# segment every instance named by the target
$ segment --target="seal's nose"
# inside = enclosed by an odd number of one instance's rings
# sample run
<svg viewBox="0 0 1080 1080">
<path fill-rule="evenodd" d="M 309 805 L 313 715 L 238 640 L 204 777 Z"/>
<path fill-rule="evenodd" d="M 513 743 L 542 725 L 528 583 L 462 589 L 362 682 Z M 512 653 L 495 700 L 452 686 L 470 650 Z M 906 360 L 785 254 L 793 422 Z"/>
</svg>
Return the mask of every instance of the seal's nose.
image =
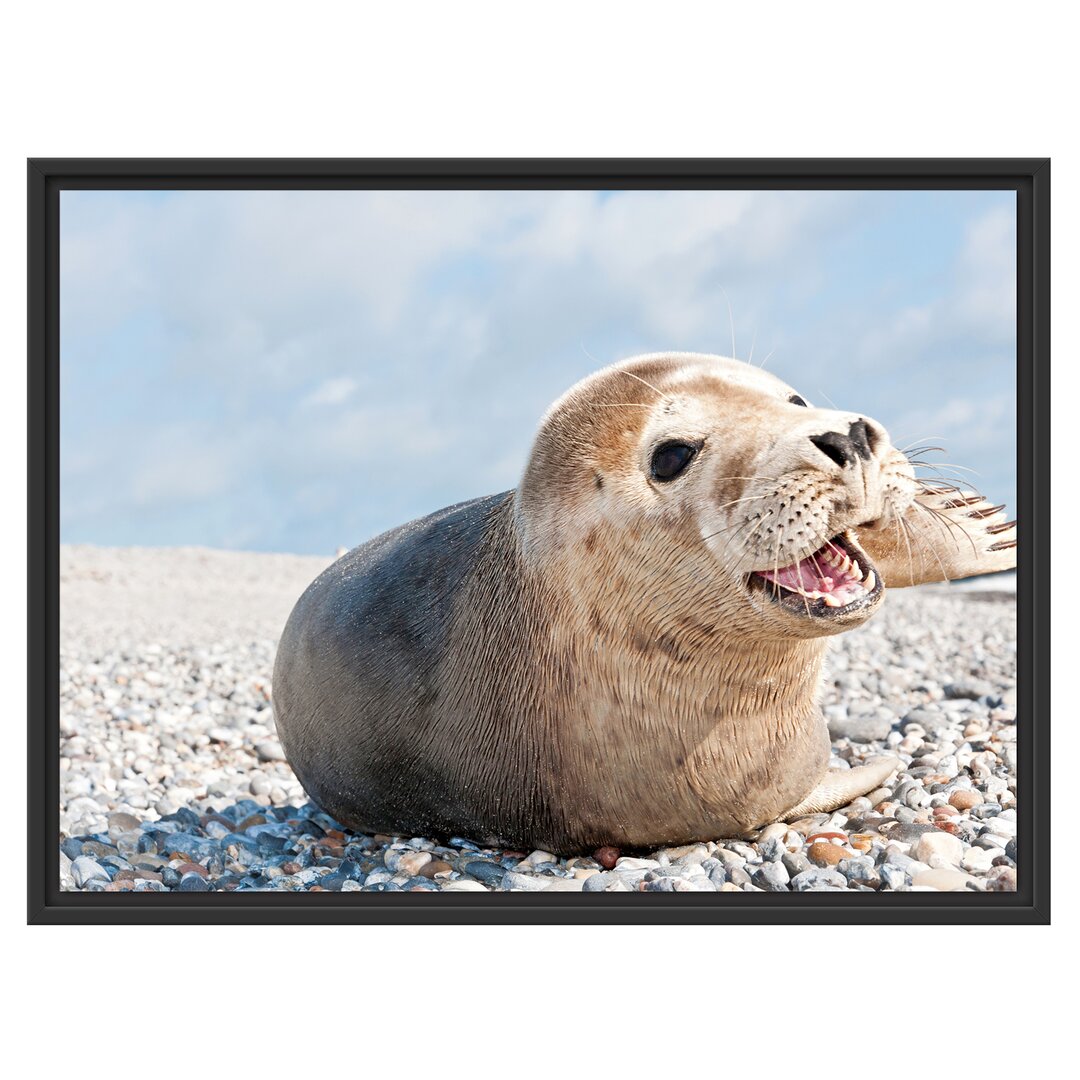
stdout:
<svg viewBox="0 0 1080 1080">
<path fill-rule="evenodd" d="M 841 467 L 856 464 L 858 459 L 869 460 L 878 441 L 878 431 L 861 418 L 850 424 L 847 435 L 834 431 L 829 431 L 820 435 L 810 436 L 810 441 L 824 454 Z"/>
</svg>

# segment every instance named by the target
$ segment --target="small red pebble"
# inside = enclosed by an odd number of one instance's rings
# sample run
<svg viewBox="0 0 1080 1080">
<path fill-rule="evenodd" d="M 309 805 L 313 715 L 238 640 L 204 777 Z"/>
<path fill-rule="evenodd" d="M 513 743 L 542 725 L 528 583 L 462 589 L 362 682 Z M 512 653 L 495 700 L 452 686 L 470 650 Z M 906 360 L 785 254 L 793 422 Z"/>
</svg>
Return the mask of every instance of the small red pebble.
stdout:
<svg viewBox="0 0 1080 1080">
<path fill-rule="evenodd" d="M 593 854 L 594 859 L 606 870 L 610 870 L 614 868 L 620 856 L 620 849 L 610 846 L 605 846 L 597 849 Z"/>
<path fill-rule="evenodd" d="M 806 844 L 809 845 L 818 840 L 837 840 L 842 843 L 846 842 L 848 838 L 846 834 L 841 832 L 818 832 L 812 834 L 806 838 Z"/>
</svg>

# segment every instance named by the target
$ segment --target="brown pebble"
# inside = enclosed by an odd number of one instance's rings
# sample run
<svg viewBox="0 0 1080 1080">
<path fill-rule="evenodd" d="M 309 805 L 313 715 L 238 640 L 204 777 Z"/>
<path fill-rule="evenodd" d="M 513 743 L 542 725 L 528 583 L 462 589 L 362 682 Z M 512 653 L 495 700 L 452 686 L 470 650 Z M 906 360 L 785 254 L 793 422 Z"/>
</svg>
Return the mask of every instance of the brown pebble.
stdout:
<svg viewBox="0 0 1080 1080">
<path fill-rule="evenodd" d="M 264 815 L 256 813 L 245 819 L 235 827 L 235 832 L 243 832 L 256 825 L 266 824 L 267 820 Z"/>
<path fill-rule="evenodd" d="M 134 877 L 137 879 L 162 882 L 162 874 L 150 870 L 140 869 L 134 873 Z"/>
<path fill-rule="evenodd" d="M 125 869 L 121 869 L 116 874 L 112 881 L 132 881 L 136 876 L 136 871 Z M 160 880 L 160 875 L 158 879 Z"/>
<path fill-rule="evenodd" d="M 851 853 L 843 846 L 826 841 L 816 841 L 807 850 L 807 855 L 810 861 L 820 866 L 834 866 L 843 860 L 851 857 Z"/>
<path fill-rule="evenodd" d="M 873 836 L 868 834 L 855 834 L 849 838 L 849 843 L 852 848 L 863 853 L 870 851 L 872 847 Z"/>
<path fill-rule="evenodd" d="M 206 826 L 212 821 L 217 822 L 225 826 L 231 833 L 236 828 L 235 823 L 222 815 L 214 813 L 203 814 L 200 820 L 200 826 L 205 830 Z"/>
<path fill-rule="evenodd" d="M 974 791 L 961 789 L 953 792 L 949 799 L 949 803 L 954 807 L 961 811 L 971 809 L 976 806 L 981 805 L 984 801 L 981 795 Z"/>
<path fill-rule="evenodd" d="M 301 864 L 293 861 L 282 863 L 281 868 L 284 874 L 291 875 L 299 873 L 302 869 Z"/>
<path fill-rule="evenodd" d="M 807 844 L 812 844 L 819 840 L 838 840 L 843 843 L 847 841 L 847 834 L 837 831 L 819 831 L 809 835 L 806 840 Z"/>
<path fill-rule="evenodd" d="M 437 860 L 432 860 L 419 869 L 419 875 L 430 879 L 434 878 L 436 874 L 448 872 L 452 869 L 451 865 L 445 861 Z"/>
<path fill-rule="evenodd" d="M 985 887 L 987 891 L 1002 891 L 1015 892 L 1017 888 L 1017 879 L 1016 870 L 1011 867 L 998 865 L 992 868 L 987 875 L 985 881 Z"/>
<path fill-rule="evenodd" d="M 613 846 L 604 846 L 595 850 L 592 857 L 606 870 L 612 870 L 615 866 L 620 856 L 620 849 Z"/>
<path fill-rule="evenodd" d="M 958 815 L 959 811 L 955 806 L 949 805 L 935 807 L 932 814 L 936 817 L 950 817 Z"/>
<path fill-rule="evenodd" d="M 208 870 L 199 864 L 185 861 L 178 864 L 175 868 L 180 874 L 185 874 L 191 872 L 196 873 L 205 878 L 209 876 Z"/>
</svg>

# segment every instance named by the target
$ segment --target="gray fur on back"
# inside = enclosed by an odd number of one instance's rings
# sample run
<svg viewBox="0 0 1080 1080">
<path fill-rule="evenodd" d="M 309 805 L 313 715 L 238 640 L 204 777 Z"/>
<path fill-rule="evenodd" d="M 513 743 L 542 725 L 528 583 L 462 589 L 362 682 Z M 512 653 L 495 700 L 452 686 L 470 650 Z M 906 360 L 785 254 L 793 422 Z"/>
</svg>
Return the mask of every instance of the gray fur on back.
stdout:
<svg viewBox="0 0 1080 1080">
<path fill-rule="evenodd" d="M 348 552 L 319 576 L 298 600 L 281 637 L 274 671 L 273 698 L 278 731 L 293 769 L 315 801 L 348 824 L 371 829 L 438 833 L 460 828 L 459 777 L 425 753 L 441 688 L 439 668 L 455 603 L 483 545 L 493 513 L 509 501 L 512 491 L 456 504 L 387 532 Z"/>
</svg>

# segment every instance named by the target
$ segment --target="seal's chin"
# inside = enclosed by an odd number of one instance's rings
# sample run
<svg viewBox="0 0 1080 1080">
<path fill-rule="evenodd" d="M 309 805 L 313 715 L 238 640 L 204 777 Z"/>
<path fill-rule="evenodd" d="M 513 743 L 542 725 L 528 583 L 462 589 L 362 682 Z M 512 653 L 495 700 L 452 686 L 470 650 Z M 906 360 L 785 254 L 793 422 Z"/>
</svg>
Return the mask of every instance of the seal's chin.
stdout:
<svg viewBox="0 0 1080 1080">
<path fill-rule="evenodd" d="M 814 619 L 830 619 L 852 615 L 874 605 L 883 593 L 883 583 L 864 552 L 857 545 L 849 533 L 845 532 L 834 537 L 815 552 L 799 561 L 783 567 L 755 571 L 749 575 L 748 588 L 753 592 L 758 592 L 793 615 Z"/>
</svg>

